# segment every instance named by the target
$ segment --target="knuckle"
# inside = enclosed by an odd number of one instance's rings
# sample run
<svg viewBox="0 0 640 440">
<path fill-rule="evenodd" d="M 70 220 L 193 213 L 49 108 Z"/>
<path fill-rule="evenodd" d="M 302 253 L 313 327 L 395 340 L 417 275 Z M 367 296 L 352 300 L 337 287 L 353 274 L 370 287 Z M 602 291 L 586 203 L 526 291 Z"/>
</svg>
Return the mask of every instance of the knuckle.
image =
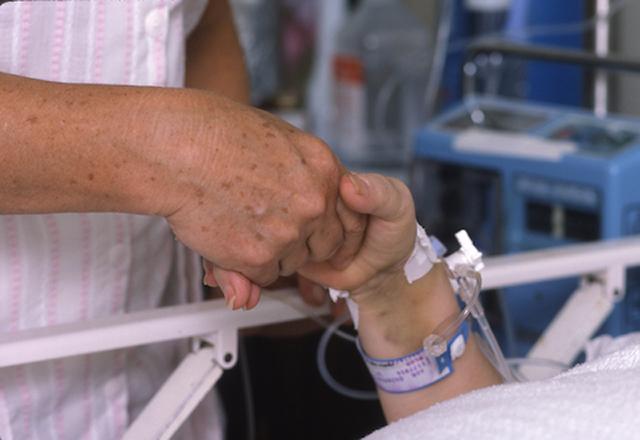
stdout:
<svg viewBox="0 0 640 440">
<path fill-rule="evenodd" d="M 320 139 L 315 137 L 309 137 L 308 143 L 313 151 L 314 159 L 314 167 L 323 174 L 333 175 L 337 176 L 338 170 L 338 164 L 336 156 L 334 155 L 332 151 L 326 143 Z"/>
<path fill-rule="evenodd" d="M 303 217 L 312 218 L 317 218 L 321 216 L 325 213 L 327 206 L 327 200 L 325 195 L 318 191 L 314 191 L 307 194 L 300 199 L 301 203 L 301 209 Z"/>
<path fill-rule="evenodd" d="M 328 145 L 318 137 L 309 134 L 305 134 L 304 142 L 311 148 L 318 153 L 323 152 L 329 149 Z"/>
<path fill-rule="evenodd" d="M 319 171 L 331 185 L 337 186 L 339 182 L 340 172 L 336 158 L 331 154 L 322 157 L 317 167 Z"/>
<path fill-rule="evenodd" d="M 290 224 L 280 229 L 280 239 L 283 243 L 285 247 L 295 243 L 299 242 L 301 237 L 301 233 L 300 229 L 292 224 Z"/>
<path fill-rule="evenodd" d="M 303 226 L 297 219 L 291 219 L 286 218 L 282 219 L 273 219 L 269 224 L 269 240 L 272 245 L 272 255 L 276 256 L 280 255 L 293 245 L 299 241 L 302 235 L 302 231 L 301 230 Z"/>
<path fill-rule="evenodd" d="M 247 254 L 246 259 L 247 264 L 251 267 L 262 267 L 267 265 L 274 260 L 274 254 L 269 250 L 265 247 L 255 247 Z"/>
</svg>

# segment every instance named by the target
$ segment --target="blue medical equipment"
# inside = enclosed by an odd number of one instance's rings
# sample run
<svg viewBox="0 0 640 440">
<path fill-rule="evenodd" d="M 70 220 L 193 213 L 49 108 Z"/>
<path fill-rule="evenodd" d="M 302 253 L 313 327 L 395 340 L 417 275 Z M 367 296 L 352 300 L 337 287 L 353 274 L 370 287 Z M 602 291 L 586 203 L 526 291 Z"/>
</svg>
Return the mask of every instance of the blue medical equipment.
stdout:
<svg viewBox="0 0 640 440">
<path fill-rule="evenodd" d="M 485 35 L 498 35 L 503 34 L 510 39 L 531 44 L 540 44 L 577 49 L 583 48 L 584 36 L 581 31 L 589 27 L 588 12 L 585 2 L 581 0 L 511 0 L 509 9 L 505 12 L 497 12 L 486 14 L 470 11 L 465 5 L 465 0 L 453 0 L 454 7 L 446 63 L 442 77 L 438 103 L 445 109 L 461 100 L 460 82 L 462 73 L 460 67 L 464 59 L 465 44 L 459 44 L 469 39 Z M 525 63 L 511 62 L 500 66 L 503 72 L 508 74 L 501 77 L 500 93 L 507 96 L 568 105 L 579 105 L 585 88 L 583 73 L 577 66 L 550 65 L 546 63 Z M 546 80 L 550 75 L 563 80 L 562 86 Z M 573 26 L 571 30 L 560 32 L 556 30 L 563 24 Z M 521 87 L 526 76 L 528 87 Z M 500 14 L 505 15 L 504 22 L 497 18 Z M 575 25 L 585 19 L 582 27 Z"/>
<path fill-rule="evenodd" d="M 510 253 L 571 243 L 611 238 L 640 233 L 640 119 L 621 117 L 597 118 L 588 112 L 572 108 L 516 102 L 497 98 L 469 98 L 463 103 L 440 116 L 419 132 L 416 142 L 412 182 L 420 220 L 430 232 L 442 237 L 452 236 L 451 232 L 465 227 L 474 238 L 480 249 L 487 254 Z M 576 280 L 562 280 L 506 289 L 500 297 L 503 323 L 512 354 L 524 354 L 548 324 L 576 285 Z M 604 333 L 617 334 L 640 329 L 640 301 L 639 276 L 628 273 L 628 292 L 603 327 Z"/>
</svg>

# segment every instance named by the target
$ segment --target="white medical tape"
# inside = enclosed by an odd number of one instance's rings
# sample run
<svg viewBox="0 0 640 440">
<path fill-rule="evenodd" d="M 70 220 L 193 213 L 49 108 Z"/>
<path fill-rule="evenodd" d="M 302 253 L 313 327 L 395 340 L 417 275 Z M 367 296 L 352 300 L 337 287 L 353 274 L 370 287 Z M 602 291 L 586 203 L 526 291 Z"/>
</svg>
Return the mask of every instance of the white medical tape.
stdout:
<svg viewBox="0 0 640 440">
<path fill-rule="evenodd" d="M 438 260 L 440 255 L 444 253 L 442 245 L 436 241 L 436 245 L 443 250 L 439 253 L 434 247 L 432 240 L 426 233 L 422 226 L 416 223 L 416 238 L 413 251 L 411 255 L 405 264 L 404 269 L 405 277 L 410 284 L 427 274 Z M 339 299 L 345 299 L 355 328 L 358 329 L 358 308 L 356 303 L 351 299 L 348 291 L 329 288 L 329 295 L 334 303 Z"/>
</svg>

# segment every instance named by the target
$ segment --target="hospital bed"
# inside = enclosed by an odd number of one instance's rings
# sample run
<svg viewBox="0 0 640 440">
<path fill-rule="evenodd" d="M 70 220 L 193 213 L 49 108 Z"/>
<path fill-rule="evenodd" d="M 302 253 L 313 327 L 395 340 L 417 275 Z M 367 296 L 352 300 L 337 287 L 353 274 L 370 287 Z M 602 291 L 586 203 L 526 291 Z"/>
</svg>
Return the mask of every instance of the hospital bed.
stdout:
<svg viewBox="0 0 640 440">
<path fill-rule="evenodd" d="M 266 293 L 255 310 L 244 313 L 228 311 L 222 299 L 138 312 L 95 320 L 21 331 L 0 337 L 0 368 L 72 356 L 126 348 L 172 340 L 191 339 L 192 349 L 126 432 L 125 439 L 146 440 L 167 439 L 171 437 L 224 372 L 236 364 L 238 331 L 245 328 L 295 320 L 326 313 L 327 309 L 306 307 L 292 288 Z M 491 289 L 580 275 L 582 282 L 530 352 L 529 357 L 571 363 L 612 310 L 614 304 L 622 299 L 625 291 L 625 268 L 640 266 L 640 235 L 619 240 L 597 242 L 488 258 L 483 273 L 483 289 Z M 538 374 L 534 369 L 523 373 L 531 378 Z"/>
</svg>

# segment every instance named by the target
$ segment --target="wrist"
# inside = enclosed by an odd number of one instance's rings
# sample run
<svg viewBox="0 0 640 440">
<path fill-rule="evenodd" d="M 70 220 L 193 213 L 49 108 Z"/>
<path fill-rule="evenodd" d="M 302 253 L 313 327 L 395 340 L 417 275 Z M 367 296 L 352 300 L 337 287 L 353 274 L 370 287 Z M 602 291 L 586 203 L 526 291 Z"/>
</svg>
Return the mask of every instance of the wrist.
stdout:
<svg viewBox="0 0 640 440">
<path fill-rule="evenodd" d="M 163 176 L 157 170 L 157 159 L 148 129 L 156 115 L 155 106 L 164 94 L 159 88 L 98 85 L 75 85 L 52 83 L 51 88 L 54 92 L 47 109 L 54 121 L 59 113 L 65 129 L 76 134 L 71 146 L 76 150 L 74 168 L 66 174 L 76 175 L 72 182 L 76 181 L 83 211 L 108 211 L 152 215 L 158 212 L 156 189 Z"/>
<path fill-rule="evenodd" d="M 129 177 L 132 181 L 129 187 L 136 186 L 136 191 L 127 192 L 130 203 L 135 204 L 147 214 L 169 217 L 181 208 L 185 203 L 202 193 L 201 185 L 207 173 L 217 174 L 214 157 L 217 130 L 212 130 L 213 122 L 218 119 L 212 110 L 211 94 L 189 89 L 151 89 L 143 102 L 139 102 L 139 121 L 128 137 L 128 142 L 134 156 L 139 158 L 137 175 Z"/>
<path fill-rule="evenodd" d="M 366 312 L 371 312 L 379 310 L 385 310 L 392 306 L 396 295 L 406 287 L 407 282 L 402 269 L 396 269 L 376 274 L 373 278 L 350 292 L 351 299 L 358 304 L 358 307 Z"/>
<path fill-rule="evenodd" d="M 403 270 L 397 270 L 386 274 L 353 291 L 351 297 L 358 305 L 360 312 L 368 315 L 377 316 L 398 315 L 407 313 L 407 309 L 414 305 L 438 312 L 440 308 L 436 304 L 449 303 L 453 295 L 450 283 L 444 268 L 443 264 L 438 263 L 433 266 L 431 270 L 419 279 L 410 284 Z"/>
<path fill-rule="evenodd" d="M 389 290 L 385 292 L 372 292 L 369 301 L 358 302 L 359 310 L 359 336 L 363 349 L 371 356 L 380 358 L 401 356 L 414 351 L 420 347 L 424 338 L 430 334 L 445 320 L 459 313 L 459 308 L 443 266 L 437 263 L 432 270 L 420 279 L 411 284 L 405 279 L 395 280 L 393 284 L 385 285 Z"/>
<path fill-rule="evenodd" d="M 162 155 L 152 134 L 154 126 L 161 112 L 166 93 L 163 89 L 142 87 L 114 87 L 107 93 L 109 97 L 102 105 L 118 116 L 107 123 L 103 143 L 113 147 L 110 168 L 111 185 L 108 189 L 115 205 L 115 211 L 135 214 L 152 215 L 162 215 L 163 204 L 166 199 L 163 195 L 163 187 L 167 185 L 169 174 L 163 165 Z"/>
</svg>

